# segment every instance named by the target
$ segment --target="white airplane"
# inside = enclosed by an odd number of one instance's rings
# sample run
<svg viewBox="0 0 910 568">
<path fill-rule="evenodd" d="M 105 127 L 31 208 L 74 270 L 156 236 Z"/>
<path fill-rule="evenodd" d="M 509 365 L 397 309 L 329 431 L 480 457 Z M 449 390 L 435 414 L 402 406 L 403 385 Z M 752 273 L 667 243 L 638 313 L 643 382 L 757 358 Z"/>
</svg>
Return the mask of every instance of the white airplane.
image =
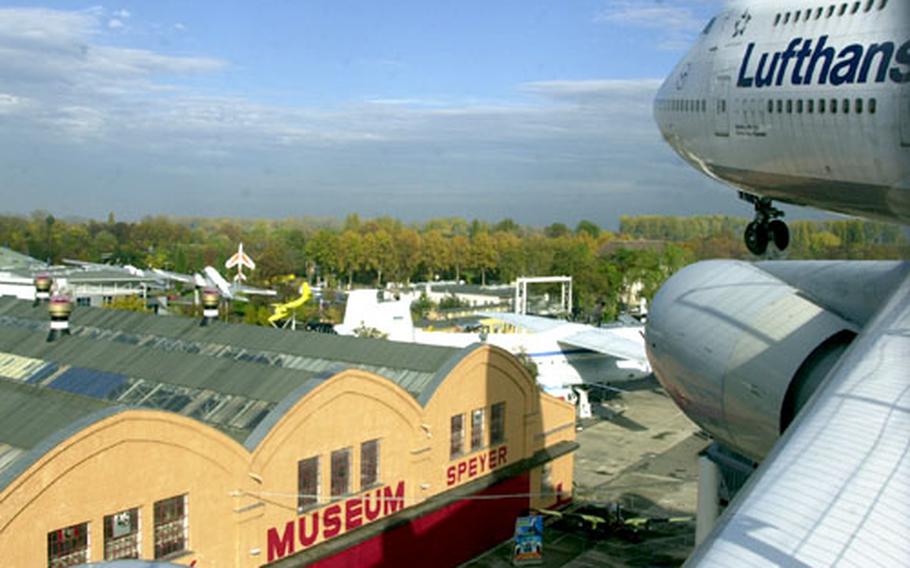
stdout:
<svg viewBox="0 0 910 568">
<path fill-rule="evenodd" d="M 529 333 L 456 333 L 420 330 L 414 327 L 410 311 L 411 298 L 389 301 L 380 300 L 378 290 L 358 290 L 348 293 L 344 322 L 334 328 L 340 335 L 355 335 L 361 330 L 372 328 L 383 333 L 391 340 L 455 347 L 464 347 L 476 342 L 485 342 L 502 348 L 520 357 L 526 357 L 536 365 L 538 383 L 550 394 L 575 402 L 584 402 L 586 397 L 580 387 L 602 387 L 647 377 L 651 372 L 643 344 L 643 326 L 637 325 L 601 328 L 542 317 L 502 313 L 480 313 L 481 317 L 497 319 L 524 328 Z"/>
<path fill-rule="evenodd" d="M 762 462 L 713 529 L 701 521 L 713 513 L 718 497 L 707 492 L 712 466 L 704 462 L 696 540 L 705 539 L 688 562 L 700 566 L 910 566 L 910 262 L 763 262 L 711 261 L 688 266 L 665 283 L 651 305 L 645 342 L 656 376 L 681 409 L 724 447 L 739 454 L 738 462 Z M 910 219 L 910 3 L 906 0 L 797 1 L 736 1 L 711 21 L 657 93 L 654 115 L 664 137 L 682 158 L 707 175 L 730 184 L 755 206 L 756 216 L 744 235 L 750 251 L 762 255 L 770 242 L 783 250 L 789 235 L 771 199 L 906 225 Z"/>
<path fill-rule="evenodd" d="M 233 282 L 228 282 L 213 266 L 206 266 L 201 273 L 185 274 L 167 271 L 160 269 L 151 269 L 154 273 L 164 280 L 180 282 L 194 286 L 196 293 L 196 301 L 198 305 L 198 291 L 205 288 L 215 288 L 223 299 L 231 300 L 246 301 L 245 295 L 257 295 L 274 296 L 278 294 L 273 290 L 248 286 L 242 283 L 247 278 L 242 272 L 242 266 L 246 266 L 251 269 L 255 269 L 255 263 L 248 255 L 243 252 L 243 246 L 241 242 L 237 252 L 224 264 L 228 269 L 237 265 L 238 271 Z"/>
<path fill-rule="evenodd" d="M 243 248 L 243 242 L 239 243 L 237 252 L 228 259 L 225 263 L 225 267 L 229 269 L 235 267 L 237 268 L 237 272 L 233 279 L 236 284 L 247 279 L 243 272 L 243 267 L 245 266 L 251 270 L 255 270 L 256 266 L 251 257 L 244 253 Z"/>
</svg>

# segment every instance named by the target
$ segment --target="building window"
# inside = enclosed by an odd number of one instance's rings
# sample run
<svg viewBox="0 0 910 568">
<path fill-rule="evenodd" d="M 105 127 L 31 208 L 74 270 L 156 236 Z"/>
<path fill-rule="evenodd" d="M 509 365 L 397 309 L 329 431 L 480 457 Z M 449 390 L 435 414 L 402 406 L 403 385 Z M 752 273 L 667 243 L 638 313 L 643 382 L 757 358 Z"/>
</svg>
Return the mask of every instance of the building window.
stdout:
<svg viewBox="0 0 910 568">
<path fill-rule="evenodd" d="M 828 18 L 832 17 L 833 13 L 834 13 L 835 7 L 834 5 L 830 5 L 828 8 L 827 15 L 826 13 L 826 18 Z"/>
<path fill-rule="evenodd" d="M 790 18 L 790 14 L 788 11 L 786 14 L 785 12 L 784 23 L 785 24 L 787 24 L 789 22 Z"/>
<path fill-rule="evenodd" d="M 869 12 L 872 8 L 874 4 L 874 0 L 867 0 L 866 4 L 864 8 L 864 12 Z"/>
<path fill-rule="evenodd" d="M 135 559 L 140 557 L 139 542 L 139 508 L 134 508 L 104 517 L 104 557 L 105 561 L 120 559 Z"/>
<path fill-rule="evenodd" d="M 89 547 L 88 524 L 87 522 L 52 531 L 47 534 L 47 542 L 48 568 L 62 568 L 89 562 Z"/>
<path fill-rule="evenodd" d="M 155 558 L 162 558 L 187 549 L 187 533 L 188 525 L 186 495 L 182 495 L 155 502 L 154 507 L 154 536 Z"/>
<path fill-rule="evenodd" d="M 868 106 L 868 110 L 869 114 L 876 114 L 877 104 L 876 98 L 870 98 L 869 101 Z"/>
<path fill-rule="evenodd" d="M 851 15 L 856 14 L 859 10 L 861 4 L 859 1 L 855 1 L 853 5 L 851 11 Z"/>
<path fill-rule="evenodd" d="M 377 439 L 361 443 L 360 489 L 368 488 L 378 483 L 379 477 L 380 441 Z"/>
<path fill-rule="evenodd" d="M 863 111 L 863 100 L 862 98 L 859 98 L 855 99 L 855 112 L 860 115 Z"/>
<path fill-rule="evenodd" d="M 797 112 L 799 114 L 803 113 L 803 100 L 799 98 L 796 102 Z"/>
<path fill-rule="evenodd" d="M 495 445 L 502 444 L 505 440 L 505 402 L 501 402 L 492 405 L 491 409 L 490 428 L 490 444 Z"/>
<path fill-rule="evenodd" d="M 320 491 L 320 478 L 319 457 L 317 456 L 298 461 L 298 502 L 297 507 L 299 512 L 318 504 Z"/>
<path fill-rule="evenodd" d="M 779 13 L 777 13 L 775 17 L 774 24 L 772 25 L 777 26 L 780 22 L 781 18 L 781 14 Z"/>
<path fill-rule="evenodd" d="M 837 112 L 837 100 L 832 98 L 830 101 L 830 110 L 831 114 L 836 114 Z"/>
<path fill-rule="evenodd" d="M 781 99 L 777 99 L 776 102 L 776 112 L 779 114 L 783 112 L 783 103 Z"/>
<path fill-rule="evenodd" d="M 845 13 L 847 8 L 847 4 L 845 3 L 842 3 L 838 12 L 838 16 L 843 16 Z"/>
<path fill-rule="evenodd" d="M 773 113 L 774 109 L 773 102 L 772 100 L 768 100 L 767 105 L 767 112 L 769 113 Z"/>
<path fill-rule="evenodd" d="M 788 114 L 792 114 L 793 108 L 793 103 L 792 99 L 787 99 L 786 104 L 786 111 Z"/>
<path fill-rule="evenodd" d="M 454 458 L 462 454 L 463 450 L 464 432 L 464 414 L 458 414 L 451 417 L 450 426 L 451 430 L 450 453 L 450 458 Z"/>
<path fill-rule="evenodd" d="M 826 99 L 819 99 L 818 102 L 818 107 L 820 115 L 825 113 L 826 103 Z"/>
<path fill-rule="evenodd" d="M 332 452 L 331 457 L 331 497 L 337 497 L 342 496 L 350 493 L 350 478 L 351 448 L 345 448 Z"/>
<path fill-rule="evenodd" d="M 823 12 L 823 8 L 822 7 L 818 7 L 815 14 L 815 19 L 817 20 L 821 18 Z"/>
<path fill-rule="evenodd" d="M 471 452 L 475 451 L 483 447 L 485 442 L 484 435 L 484 409 L 480 408 L 472 411 L 471 416 Z"/>
<path fill-rule="evenodd" d="M 814 113 L 814 108 L 815 100 L 813 99 L 808 99 L 807 102 L 807 112 L 811 114 Z"/>
<path fill-rule="evenodd" d="M 842 113 L 844 114 L 848 114 L 849 113 L 850 103 L 849 99 L 844 98 L 846 99 L 843 99 L 842 109 Z"/>
</svg>

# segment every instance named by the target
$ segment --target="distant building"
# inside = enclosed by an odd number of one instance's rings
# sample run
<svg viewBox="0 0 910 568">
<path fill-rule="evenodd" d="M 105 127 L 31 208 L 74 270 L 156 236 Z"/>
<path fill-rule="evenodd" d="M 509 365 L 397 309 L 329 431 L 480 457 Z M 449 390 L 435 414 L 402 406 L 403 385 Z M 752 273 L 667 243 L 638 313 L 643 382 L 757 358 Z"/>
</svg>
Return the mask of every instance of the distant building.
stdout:
<svg viewBox="0 0 910 568">
<path fill-rule="evenodd" d="M 437 304 L 448 298 L 454 298 L 464 305 L 475 308 L 505 305 L 510 305 L 515 291 L 511 285 L 491 286 L 484 286 L 447 283 L 427 283 L 418 290 L 418 295 L 423 292 L 432 301 Z"/>
<path fill-rule="evenodd" d="M 530 507 L 549 507 L 571 500 L 575 427 L 573 406 L 542 393 L 519 361 L 504 351 L 484 344 L 456 349 L 296 332 L 215 322 L 203 328 L 194 320 L 76 306 L 69 321 L 70 334 L 49 343 L 47 307 L 0 297 L 0 543 L 4 566 L 58 566 L 131 557 L 199 566 L 411 565 L 417 558 L 437 566 L 456 565 L 511 535 L 515 518 Z"/>
<path fill-rule="evenodd" d="M 47 266 L 45 263 L 0 246 L 0 296 L 9 296 L 32 301 L 35 297 L 34 277 L 40 274 L 48 274 L 52 279 L 55 290 L 65 291 L 80 306 L 100 306 L 108 303 L 117 297 L 132 296 L 146 297 L 149 289 L 158 284 L 157 278 L 143 275 L 139 271 L 117 266 L 96 265 L 76 266 Z"/>
</svg>

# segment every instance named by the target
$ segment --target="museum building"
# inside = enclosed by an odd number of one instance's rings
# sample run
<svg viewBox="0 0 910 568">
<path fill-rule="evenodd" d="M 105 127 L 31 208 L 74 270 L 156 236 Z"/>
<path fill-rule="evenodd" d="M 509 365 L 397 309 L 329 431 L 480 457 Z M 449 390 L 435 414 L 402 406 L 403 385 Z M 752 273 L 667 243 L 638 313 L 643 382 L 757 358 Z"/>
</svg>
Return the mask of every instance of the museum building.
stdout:
<svg viewBox="0 0 910 568">
<path fill-rule="evenodd" d="M 9 567 L 59 567 L 129 558 L 155 559 L 199 567 L 412 565 L 421 558 L 437 566 L 456 565 L 510 537 L 516 517 L 529 509 L 558 506 L 571 501 L 575 431 L 574 407 L 542 392 L 519 361 L 503 350 L 483 344 L 457 349 L 287 331 L 219 322 L 204 326 L 197 320 L 78 306 L 51 334 L 47 305 L 0 297 L 0 548 Z"/>
</svg>

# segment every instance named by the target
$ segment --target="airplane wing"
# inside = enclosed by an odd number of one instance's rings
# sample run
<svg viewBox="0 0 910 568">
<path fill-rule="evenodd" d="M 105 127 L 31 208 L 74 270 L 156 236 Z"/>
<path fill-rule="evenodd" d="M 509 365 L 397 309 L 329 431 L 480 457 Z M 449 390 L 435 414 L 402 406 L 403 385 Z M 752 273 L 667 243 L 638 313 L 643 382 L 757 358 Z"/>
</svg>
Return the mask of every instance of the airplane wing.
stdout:
<svg viewBox="0 0 910 568">
<path fill-rule="evenodd" d="M 152 272 L 164 280 L 180 282 L 196 286 L 198 284 L 196 275 L 190 275 L 162 270 L 162 269 L 153 268 Z"/>
<path fill-rule="evenodd" d="M 526 315 L 522 315 L 511 313 L 489 312 L 482 312 L 478 313 L 481 317 L 500 320 L 522 328 L 535 333 L 542 333 L 568 324 L 569 322 L 562 320 L 537 316 Z"/>
<path fill-rule="evenodd" d="M 259 288 L 240 284 L 233 284 L 231 288 L 234 294 L 256 295 L 275 296 L 278 294 L 275 290 Z"/>
<path fill-rule="evenodd" d="M 63 264 L 71 266 L 79 267 L 89 269 L 110 269 L 113 267 L 109 265 L 74 259 L 62 259 Z"/>
<path fill-rule="evenodd" d="M 910 280 L 909 276 L 854 342 L 841 361 L 754 474 L 701 547 L 689 559 L 687 566 L 910 566 L 910 374 Z"/>
<path fill-rule="evenodd" d="M 625 359 L 644 363 L 648 363 L 643 339 L 637 340 L 625 336 L 614 329 L 600 328 L 543 317 L 508 313 L 482 312 L 481 316 L 504 321 L 536 333 L 542 333 L 565 327 L 567 334 L 556 339 L 559 343 L 573 347 L 586 349 L 621 359 Z"/>
<path fill-rule="evenodd" d="M 559 343 L 575 347 L 586 349 L 621 359 L 630 360 L 647 364 L 648 362 L 643 339 L 637 341 L 621 335 L 610 329 L 593 328 L 581 331 L 558 340 Z"/>
</svg>

